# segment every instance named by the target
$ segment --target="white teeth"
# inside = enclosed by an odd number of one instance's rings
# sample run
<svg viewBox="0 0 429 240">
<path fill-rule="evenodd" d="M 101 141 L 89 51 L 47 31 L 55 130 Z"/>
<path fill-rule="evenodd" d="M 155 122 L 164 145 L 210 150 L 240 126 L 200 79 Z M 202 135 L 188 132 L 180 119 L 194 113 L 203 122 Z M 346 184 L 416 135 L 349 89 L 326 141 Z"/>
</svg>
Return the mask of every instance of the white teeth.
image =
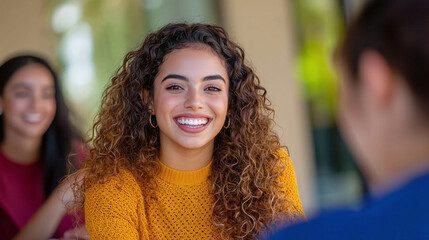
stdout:
<svg viewBox="0 0 429 240">
<path fill-rule="evenodd" d="M 199 126 L 204 125 L 208 123 L 208 119 L 191 119 L 179 118 L 178 117 L 177 122 L 182 125 Z"/>
<path fill-rule="evenodd" d="M 33 122 L 37 122 L 41 120 L 42 119 L 42 115 L 40 114 L 25 114 L 24 117 L 26 121 Z"/>
</svg>

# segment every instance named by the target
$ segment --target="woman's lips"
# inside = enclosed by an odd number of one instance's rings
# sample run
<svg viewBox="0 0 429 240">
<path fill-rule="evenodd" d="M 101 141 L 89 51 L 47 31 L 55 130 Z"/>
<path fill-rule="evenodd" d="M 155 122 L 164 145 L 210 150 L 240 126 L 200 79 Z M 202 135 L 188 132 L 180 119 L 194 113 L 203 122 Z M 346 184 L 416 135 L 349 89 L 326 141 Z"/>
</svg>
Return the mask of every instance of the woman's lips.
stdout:
<svg viewBox="0 0 429 240">
<path fill-rule="evenodd" d="M 176 120 L 179 124 L 183 125 L 198 126 L 204 125 L 208 123 L 208 118 L 191 118 L 179 117 L 181 118 L 176 118 Z"/>
<path fill-rule="evenodd" d="M 42 115 L 40 114 L 24 114 L 23 118 L 25 119 L 23 120 L 29 123 L 38 123 L 42 121 Z"/>
<path fill-rule="evenodd" d="M 205 129 L 207 128 L 211 121 L 211 118 L 204 116 L 179 116 L 174 118 L 175 121 L 179 128 L 184 131 L 190 133 L 197 133 L 201 132 Z"/>
</svg>

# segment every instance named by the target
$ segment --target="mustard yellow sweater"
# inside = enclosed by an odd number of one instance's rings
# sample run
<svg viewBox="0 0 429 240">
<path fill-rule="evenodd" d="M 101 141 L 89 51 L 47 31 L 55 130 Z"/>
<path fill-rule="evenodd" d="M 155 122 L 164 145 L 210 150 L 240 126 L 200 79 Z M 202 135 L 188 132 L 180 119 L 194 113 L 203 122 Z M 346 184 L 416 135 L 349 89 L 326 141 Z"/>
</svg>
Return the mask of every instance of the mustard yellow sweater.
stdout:
<svg viewBox="0 0 429 240">
<path fill-rule="evenodd" d="M 119 175 L 112 177 L 102 184 L 95 185 L 86 191 L 85 210 L 86 226 L 92 240 L 103 239 L 221 239 L 211 219 L 211 209 L 213 202 L 213 198 L 209 192 L 209 186 L 207 178 L 210 170 L 210 165 L 195 171 L 178 171 L 161 164 L 161 173 L 155 178 L 157 189 L 156 193 L 150 195 L 146 189 L 141 188 L 131 173 L 126 170 L 121 170 Z M 296 214 L 304 216 L 299 196 L 294 169 L 292 162 L 283 148 L 280 152 L 286 163 L 287 167 L 279 181 L 284 183 L 283 190 L 292 203 L 291 209 Z"/>
</svg>

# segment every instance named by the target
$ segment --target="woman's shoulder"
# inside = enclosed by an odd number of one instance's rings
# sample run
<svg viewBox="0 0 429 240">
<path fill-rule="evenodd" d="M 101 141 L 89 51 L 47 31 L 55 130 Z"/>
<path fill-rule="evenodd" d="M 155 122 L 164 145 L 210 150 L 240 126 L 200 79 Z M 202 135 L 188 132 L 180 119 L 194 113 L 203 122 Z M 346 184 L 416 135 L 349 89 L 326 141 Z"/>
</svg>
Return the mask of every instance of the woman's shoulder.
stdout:
<svg viewBox="0 0 429 240">
<path fill-rule="evenodd" d="M 117 174 L 110 176 L 104 181 L 93 185 L 86 189 L 84 206 L 85 216 L 85 223 L 89 233 L 97 238 L 106 238 L 106 236 L 116 239 L 131 239 L 128 235 L 132 231 L 135 235 L 139 224 L 140 215 L 143 211 L 144 207 L 144 200 L 138 184 L 132 173 L 126 169 L 120 169 Z M 115 237 L 120 235 L 122 237 Z"/>
<path fill-rule="evenodd" d="M 278 148 L 274 153 L 278 160 L 278 164 L 277 166 L 281 169 L 287 169 L 285 170 L 292 168 L 293 170 L 293 165 L 289 155 L 288 150 L 284 147 L 280 147 L 282 148 Z"/>
<path fill-rule="evenodd" d="M 288 188 L 292 187 L 292 188 L 296 187 L 296 179 L 295 170 L 292 161 L 289 156 L 288 151 L 284 148 L 283 147 L 276 150 L 275 154 L 278 158 L 277 167 L 276 172 L 277 170 L 280 174 L 277 179 L 278 182 L 282 182 L 284 187 Z"/>
<path fill-rule="evenodd" d="M 118 173 L 108 177 L 105 180 L 91 186 L 87 191 L 94 192 L 104 193 L 109 192 L 126 192 L 135 193 L 139 188 L 138 182 L 137 181 L 133 174 L 128 169 L 122 168 L 120 169 L 119 169 Z"/>
<path fill-rule="evenodd" d="M 282 148 L 278 148 L 275 152 L 275 154 L 279 157 L 277 158 L 282 159 L 286 161 L 289 157 L 288 150 L 287 151 L 285 147 L 280 147 Z"/>
<path fill-rule="evenodd" d="M 292 161 L 289 156 L 287 149 L 283 148 L 279 148 L 276 152 L 279 158 L 279 171 L 281 172 L 277 180 L 284 195 L 284 197 L 288 198 L 291 202 L 289 211 L 292 212 L 298 216 L 306 218 L 305 216 L 300 199 L 294 167 Z"/>
<path fill-rule="evenodd" d="M 91 215 L 98 211 L 106 212 L 113 211 L 123 211 L 128 213 L 133 211 L 138 208 L 139 204 L 142 204 L 143 200 L 141 189 L 136 180 L 130 171 L 125 169 L 121 169 L 118 174 L 113 175 L 107 178 L 105 181 L 94 184 L 85 190 L 85 212 Z"/>
<path fill-rule="evenodd" d="M 281 147 L 276 150 L 274 154 L 278 158 L 277 167 L 279 171 L 283 172 L 280 177 L 284 177 L 291 174 L 294 175 L 295 175 L 294 171 L 294 167 L 291 159 L 289 155 L 288 151 L 285 147 Z"/>
</svg>

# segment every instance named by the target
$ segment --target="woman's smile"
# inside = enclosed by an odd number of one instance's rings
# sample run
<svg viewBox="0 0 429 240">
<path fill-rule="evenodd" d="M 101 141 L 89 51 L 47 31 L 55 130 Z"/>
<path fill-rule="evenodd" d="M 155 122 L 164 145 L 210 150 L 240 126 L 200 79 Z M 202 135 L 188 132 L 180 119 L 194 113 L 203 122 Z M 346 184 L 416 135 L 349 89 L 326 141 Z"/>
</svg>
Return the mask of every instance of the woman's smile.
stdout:
<svg viewBox="0 0 429 240">
<path fill-rule="evenodd" d="M 212 118 L 202 115 L 187 114 L 183 114 L 174 118 L 175 121 L 179 128 L 184 131 L 190 133 L 198 133 L 204 131 L 208 126 L 211 122 Z"/>
<path fill-rule="evenodd" d="M 23 118 L 25 122 L 32 123 L 38 123 L 42 121 L 42 114 L 34 113 L 27 113 L 23 115 Z"/>
</svg>

